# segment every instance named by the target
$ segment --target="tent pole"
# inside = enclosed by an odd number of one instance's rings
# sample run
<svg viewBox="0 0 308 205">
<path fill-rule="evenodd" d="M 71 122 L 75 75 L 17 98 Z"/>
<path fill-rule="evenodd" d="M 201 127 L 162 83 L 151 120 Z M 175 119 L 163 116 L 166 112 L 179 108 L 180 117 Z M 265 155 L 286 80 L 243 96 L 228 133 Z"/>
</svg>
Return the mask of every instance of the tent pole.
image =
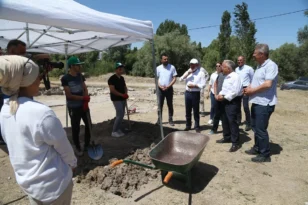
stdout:
<svg viewBox="0 0 308 205">
<path fill-rule="evenodd" d="M 26 23 L 26 33 L 27 43 L 29 47 L 30 45 L 30 41 L 29 34 L 29 30 L 28 23 Z"/>
<path fill-rule="evenodd" d="M 157 103 L 158 108 L 159 122 L 160 130 L 161 134 L 161 138 L 164 139 L 164 135 L 162 123 L 162 114 L 159 102 L 158 87 L 158 80 L 156 70 L 156 65 L 155 52 L 154 41 L 152 38 L 151 42 L 152 46 L 153 65 L 153 69 L 155 78 L 156 91 Z"/>
<path fill-rule="evenodd" d="M 68 44 L 63 45 L 65 46 L 65 74 L 69 73 L 68 72 L 67 56 L 68 50 Z M 66 127 L 68 127 L 68 111 L 67 104 L 67 100 L 65 100 L 66 104 L 65 102 L 66 107 L 65 105 L 66 109 Z"/>
</svg>

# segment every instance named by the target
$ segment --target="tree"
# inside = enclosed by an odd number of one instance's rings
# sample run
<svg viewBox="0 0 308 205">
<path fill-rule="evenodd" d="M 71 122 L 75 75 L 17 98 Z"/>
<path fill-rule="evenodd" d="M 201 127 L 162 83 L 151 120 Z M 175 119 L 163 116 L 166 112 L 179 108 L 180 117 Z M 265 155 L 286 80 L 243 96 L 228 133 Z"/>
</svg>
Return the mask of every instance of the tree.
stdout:
<svg viewBox="0 0 308 205">
<path fill-rule="evenodd" d="M 169 57 L 169 62 L 175 66 L 177 70 L 178 75 L 182 75 L 189 67 L 189 61 L 193 58 L 199 59 L 201 56 L 198 51 L 197 46 L 191 43 L 189 37 L 185 35 L 181 35 L 180 31 L 173 31 L 175 32 L 168 33 L 162 36 L 155 35 L 154 39 L 155 45 L 156 65 L 160 64 L 160 55 L 165 52 Z M 132 74 L 136 76 L 145 76 L 152 77 L 154 76 L 152 64 L 152 60 L 151 46 L 149 42 L 146 42 L 142 48 L 138 51 L 137 56 L 138 62 L 137 60 L 133 66 Z"/>
<path fill-rule="evenodd" d="M 180 35 L 184 35 L 188 36 L 188 30 L 186 25 L 184 24 L 180 25 L 182 24 L 177 23 L 172 20 L 170 20 L 166 19 L 165 21 L 160 24 L 158 28 L 157 27 L 156 35 L 160 36 L 164 36 L 162 35 L 173 32 L 177 30 L 180 32 Z"/>
<path fill-rule="evenodd" d="M 305 25 L 304 28 L 299 29 L 298 34 L 298 41 L 301 45 L 302 44 L 306 41 L 308 40 L 308 25 Z M 308 11 L 305 11 L 304 15 L 307 17 L 308 17 Z"/>
<path fill-rule="evenodd" d="M 230 47 L 230 36 L 232 31 L 230 23 L 231 17 L 230 13 L 228 11 L 224 11 L 223 15 L 222 16 L 222 22 L 220 26 L 220 32 L 218 36 L 219 45 L 220 61 L 227 59 L 229 59 Z"/>
<path fill-rule="evenodd" d="M 255 27 L 255 23 L 251 21 L 249 15 L 248 10 L 248 6 L 244 1 L 241 5 L 239 4 L 235 6 L 234 16 L 235 18 L 234 22 L 235 26 L 235 33 L 238 38 L 238 48 L 241 54 L 245 56 L 248 64 L 253 63 L 252 61 L 252 57 L 256 44 L 255 33 L 256 35 L 257 30 Z"/>
<path fill-rule="evenodd" d="M 214 39 L 208 47 L 204 49 L 204 55 L 202 59 L 202 64 L 205 68 L 205 69 L 211 73 L 215 71 L 215 66 L 217 62 L 220 62 L 219 44 L 219 43 L 218 39 Z"/>
<path fill-rule="evenodd" d="M 293 80 L 304 74 L 304 70 L 300 67 L 301 62 L 299 58 L 299 51 L 298 47 L 294 44 L 290 44 L 286 43 L 281 46 L 272 52 L 271 57 L 272 60 L 277 63 L 277 64 L 279 68 L 279 76 L 288 81 Z"/>
</svg>

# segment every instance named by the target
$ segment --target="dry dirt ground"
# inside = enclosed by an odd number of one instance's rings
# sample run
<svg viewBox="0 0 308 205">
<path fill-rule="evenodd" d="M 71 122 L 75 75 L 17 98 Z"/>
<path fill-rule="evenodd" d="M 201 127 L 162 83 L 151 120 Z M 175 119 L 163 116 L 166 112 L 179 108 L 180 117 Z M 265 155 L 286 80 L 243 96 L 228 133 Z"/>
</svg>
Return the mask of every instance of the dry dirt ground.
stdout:
<svg viewBox="0 0 308 205">
<path fill-rule="evenodd" d="M 253 145 L 253 135 L 252 131 L 247 132 L 241 131 L 242 148 L 236 153 L 228 153 L 229 145 L 215 144 L 216 140 L 221 138 L 221 133 L 210 136 L 210 140 L 201 157 L 199 162 L 193 170 L 193 190 L 191 195 L 182 184 L 172 180 L 170 187 L 162 186 L 160 174 L 138 167 L 129 167 L 122 165 L 115 171 L 103 166 L 108 164 L 111 159 L 115 158 L 120 159 L 128 157 L 148 163 L 147 153 L 151 145 L 160 141 L 159 128 L 153 125 L 157 118 L 156 111 L 156 97 L 150 89 L 153 85 L 153 79 L 139 79 L 129 78 L 127 84 L 134 89 L 130 94 L 129 106 L 136 107 L 137 113 L 131 115 L 132 125 L 132 131 L 122 138 L 111 138 L 112 120 L 115 112 L 107 94 L 98 95 L 91 98 L 90 106 L 93 125 L 93 140 L 102 144 L 104 151 L 104 157 L 98 161 L 90 160 L 86 155 L 78 159 L 78 167 L 75 173 L 72 204 L 85 205 L 89 204 L 128 205 L 132 204 L 161 205 L 177 205 L 186 204 L 203 205 L 207 204 L 214 205 L 260 204 L 295 205 L 304 205 L 308 200 L 308 125 L 307 121 L 308 109 L 308 92 L 302 91 L 278 91 L 279 103 L 271 118 L 269 128 L 272 152 L 272 162 L 263 164 L 252 163 L 244 151 Z M 28 200 L 17 184 L 4 145 L 0 150 L 0 204 L 28 204 Z M 182 93 L 184 89 L 184 85 L 176 84 L 175 89 L 174 103 L 175 113 L 174 120 L 176 124 L 172 129 L 166 123 L 164 130 L 165 134 L 185 128 L 185 116 L 184 97 Z M 41 96 L 36 99 L 51 106 L 65 127 L 66 121 L 64 102 L 64 96 Z M 210 128 L 207 124 L 208 116 L 201 118 L 202 134 L 207 134 Z M 87 81 L 94 86 L 105 86 L 105 78 L 98 78 Z M 116 187 L 118 176 L 129 185 Z M 207 112 L 210 106 L 209 99 L 205 102 Z M 165 104 L 164 115 L 165 122 L 167 118 L 167 110 Z M 69 138 L 71 141 L 71 130 L 66 128 Z M 83 129 L 81 129 L 81 139 L 83 139 Z M 138 176 L 134 181 L 130 178 Z M 122 125 L 127 126 L 127 120 Z M 127 192 L 121 192 L 124 188 Z"/>
</svg>

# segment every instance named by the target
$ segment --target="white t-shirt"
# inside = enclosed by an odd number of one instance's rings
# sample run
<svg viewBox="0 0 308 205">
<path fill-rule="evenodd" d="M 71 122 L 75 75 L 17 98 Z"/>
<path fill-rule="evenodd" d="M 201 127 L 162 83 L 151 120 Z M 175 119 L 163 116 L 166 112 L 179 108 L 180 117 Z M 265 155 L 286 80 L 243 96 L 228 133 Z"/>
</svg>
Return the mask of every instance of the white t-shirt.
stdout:
<svg viewBox="0 0 308 205">
<path fill-rule="evenodd" d="M 209 84 L 211 87 L 211 91 L 214 95 L 214 84 L 218 76 L 218 74 L 216 70 L 215 72 L 211 74 Z"/>
<path fill-rule="evenodd" d="M 71 167 L 76 167 L 77 163 L 72 147 L 67 138 L 67 136 L 59 120 L 50 108 L 29 98 L 23 97 L 18 98 L 19 108 L 14 116 L 10 114 L 9 100 L 5 98 L 4 104 L 1 110 L 0 118 L 1 130 L 3 138 L 7 145 L 9 153 L 9 157 L 14 171 L 17 182 L 21 187 L 25 193 L 38 200 L 47 203 L 55 200 L 63 193 L 72 180 L 72 172 Z"/>
<path fill-rule="evenodd" d="M 156 70 L 157 72 L 158 81 L 161 86 L 167 86 L 172 82 L 173 78 L 173 77 L 177 76 L 177 74 L 176 70 L 174 66 L 170 64 L 169 64 L 166 66 L 162 65 L 158 66 Z"/>
</svg>

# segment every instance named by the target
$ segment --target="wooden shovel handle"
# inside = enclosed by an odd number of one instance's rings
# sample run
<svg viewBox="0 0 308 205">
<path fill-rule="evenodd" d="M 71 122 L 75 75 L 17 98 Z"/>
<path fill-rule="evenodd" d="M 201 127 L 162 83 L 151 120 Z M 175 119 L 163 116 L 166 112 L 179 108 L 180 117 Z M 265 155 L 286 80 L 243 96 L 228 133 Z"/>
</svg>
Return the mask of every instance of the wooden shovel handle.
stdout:
<svg viewBox="0 0 308 205">
<path fill-rule="evenodd" d="M 163 181 L 163 182 L 167 184 L 170 180 L 173 175 L 173 173 L 172 172 L 168 172 Z"/>
<path fill-rule="evenodd" d="M 112 168 L 118 165 L 123 163 L 123 160 L 118 160 L 116 161 L 111 164 L 111 166 Z"/>
</svg>

